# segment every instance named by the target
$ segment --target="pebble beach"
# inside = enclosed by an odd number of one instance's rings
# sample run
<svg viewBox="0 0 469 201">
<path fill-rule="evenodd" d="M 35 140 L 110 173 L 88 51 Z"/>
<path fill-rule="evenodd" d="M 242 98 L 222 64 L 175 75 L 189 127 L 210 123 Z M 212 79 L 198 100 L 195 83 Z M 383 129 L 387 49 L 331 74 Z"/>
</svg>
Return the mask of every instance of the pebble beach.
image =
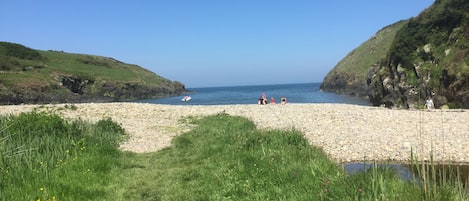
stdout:
<svg viewBox="0 0 469 201">
<path fill-rule="evenodd" d="M 0 115 L 17 114 L 34 110 L 55 112 L 67 119 L 80 119 L 93 122 L 106 118 L 110 118 L 121 125 L 129 136 L 129 139 L 119 146 L 122 150 L 140 153 L 157 151 L 171 145 L 172 138 L 190 130 L 193 126 L 180 120 L 190 116 L 194 117 L 210 115 L 224 112 L 230 115 L 243 116 L 253 121 L 259 129 L 294 129 L 302 132 L 311 144 L 322 148 L 331 159 L 337 162 L 372 161 L 393 161 L 403 163 L 410 161 L 412 150 L 419 160 L 429 160 L 432 154 L 434 161 L 444 163 L 469 163 L 469 110 L 458 109 L 450 110 L 409 110 L 342 104 L 317 104 L 255 105 L 169 105 L 138 103 L 85 103 L 81 104 L 20 105 L 10 105 L 0 106 Z"/>
</svg>

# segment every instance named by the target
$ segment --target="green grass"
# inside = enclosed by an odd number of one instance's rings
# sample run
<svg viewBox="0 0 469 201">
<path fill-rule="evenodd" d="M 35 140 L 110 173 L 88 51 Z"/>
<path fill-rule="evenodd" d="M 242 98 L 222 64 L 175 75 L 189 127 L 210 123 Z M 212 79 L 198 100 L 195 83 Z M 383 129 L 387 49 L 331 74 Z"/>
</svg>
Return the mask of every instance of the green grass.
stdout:
<svg viewBox="0 0 469 201">
<path fill-rule="evenodd" d="M 136 77 L 141 75 L 134 72 L 141 69 L 131 69 L 128 64 L 121 63 L 113 59 L 109 58 L 87 55 L 74 54 L 60 53 L 52 51 L 41 51 L 41 54 L 45 57 L 49 59 L 49 64 L 50 66 L 47 70 L 51 72 L 59 72 L 67 74 L 90 75 L 96 75 L 96 79 L 101 80 L 101 79 L 110 80 L 120 80 L 129 82 L 133 81 L 137 81 Z M 147 71 L 146 73 L 152 73 Z M 143 70 L 139 72 L 140 74 Z"/>
<path fill-rule="evenodd" d="M 1 117 L 0 122 L 0 200 L 106 200 L 112 196 L 108 189 L 114 176 L 110 174 L 112 170 L 119 167 L 121 158 L 120 153 L 116 148 L 123 134 L 123 129 L 109 119 L 104 119 L 93 125 L 81 121 L 67 122 L 56 115 L 32 112 L 13 117 Z"/>
<path fill-rule="evenodd" d="M 181 94 L 187 91 L 182 83 L 164 78 L 148 70 L 136 65 L 124 63 L 112 58 L 92 55 L 67 53 L 60 51 L 48 51 L 36 50 L 17 44 L 5 42 L 0 42 L 0 84 L 0 103 L 4 104 L 37 103 L 75 102 L 116 101 L 154 98 Z"/>
<path fill-rule="evenodd" d="M 321 149 L 310 146 L 302 133 L 292 130 L 260 130 L 250 121 L 242 117 L 219 114 L 202 118 L 192 118 L 186 119 L 197 126 L 191 131 L 175 138 L 172 146 L 154 153 L 139 154 L 119 151 L 117 147 L 123 136 L 123 129 L 110 119 L 104 119 L 95 124 L 79 121 L 66 121 L 55 115 L 34 112 L 13 116 L 0 118 L 0 200 L 175 200 L 464 200 L 468 198 L 467 190 L 450 182 L 440 185 L 432 185 L 432 191 L 426 191 L 421 183 L 402 181 L 392 169 L 377 167 L 361 173 L 348 175 L 336 164 L 328 159 Z"/>
<path fill-rule="evenodd" d="M 343 59 L 337 64 L 331 72 L 336 71 L 339 73 L 347 72 L 356 76 L 366 78 L 369 68 L 374 65 L 379 63 L 382 60 L 386 58 L 386 55 L 391 46 L 397 32 L 399 30 L 405 25 L 406 25 L 407 21 L 399 21 L 380 30 L 372 37 L 368 40 L 352 51 Z"/>
<path fill-rule="evenodd" d="M 8 78 L 2 78 L 7 82 L 12 82 L 25 77 L 35 79 L 39 82 L 47 83 L 53 80 L 53 76 L 62 75 L 75 75 L 81 77 L 90 78 L 92 77 L 95 81 L 108 80 L 136 83 L 144 83 L 153 86 L 168 83 L 168 80 L 153 73 L 145 69 L 135 65 L 127 64 L 120 62 L 111 58 L 90 55 L 78 54 L 63 53 L 55 51 L 37 51 L 43 58 L 47 58 L 43 61 L 35 61 L 16 58 L 16 61 L 22 66 L 41 66 L 43 67 L 32 70 L 19 72 L 10 72 Z"/>
<path fill-rule="evenodd" d="M 4 42 L 0 42 L 0 70 L 7 70 L 2 72 L 10 75 L 6 78 L 1 79 L 5 81 L 15 81 L 23 77 L 30 77 L 43 82 L 49 82 L 54 76 L 61 75 L 74 75 L 82 77 L 93 77 L 96 81 L 103 80 L 110 80 L 126 82 L 142 82 L 148 84 L 163 84 L 170 81 L 136 65 L 127 64 L 111 58 L 99 56 L 83 54 L 77 54 L 67 53 L 60 51 L 44 51 L 31 49 L 19 44 Z"/>
<path fill-rule="evenodd" d="M 299 132 L 265 131 L 258 131 L 252 122 L 240 117 L 231 117 L 221 114 L 203 119 L 194 121 L 199 127 L 188 133 L 178 137 L 173 141 L 174 145 L 155 154 L 140 155 L 133 163 L 143 165 L 147 168 L 137 168 L 128 175 L 141 180 L 128 188 L 133 190 L 125 193 L 124 198 L 131 200 L 274 200 L 280 199 L 293 200 L 308 200 L 312 197 L 321 196 L 323 180 L 310 180 L 313 176 L 324 180 L 333 179 L 338 175 L 342 175 L 342 171 L 333 163 L 327 160 L 326 156 L 319 150 L 311 148 Z M 147 167 L 153 169 L 149 176 Z"/>
</svg>

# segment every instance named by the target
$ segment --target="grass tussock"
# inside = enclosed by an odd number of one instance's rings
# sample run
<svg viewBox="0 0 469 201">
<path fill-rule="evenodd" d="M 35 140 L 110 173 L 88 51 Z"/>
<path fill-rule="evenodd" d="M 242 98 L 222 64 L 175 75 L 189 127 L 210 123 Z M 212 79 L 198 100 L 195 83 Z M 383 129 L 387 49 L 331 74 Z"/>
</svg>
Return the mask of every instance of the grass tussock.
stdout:
<svg viewBox="0 0 469 201">
<path fill-rule="evenodd" d="M 418 182 L 403 181 L 393 169 L 376 167 L 364 172 L 348 175 L 336 164 L 329 160 L 320 149 L 310 146 L 301 133 L 293 130 L 258 130 L 253 123 L 245 118 L 219 114 L 202 118 L 192 118 L 188 120 L 197 126 L 191 131 L 174 138 L 172 146 L 155 153 L 138 154 L 127 152 L 122 152 L 117 149 L 124 132 L 121 127 L 110 119 L 105 119 L 93 124 L 80 121 L 68 122 L 55 115 L 34 112 L 15 116 L 0 118 L 0 200 L 467 200 L 467 192 L 457 186 L 448 184 L 432 186 L 431 194 Z"/>
<path fill-rule="evenodd" d="M 59 116 L 43 113 L 34 112 L 30 113 L 23 113 L 18 116 L 0 117 L 0 200 L 104 200 L 112 197 L 109 191 L 110 181 L 115 177 L 111 174 L 112 170 L 119 167 L 120 159 L 120 153 L 116 148 L 123 135 L 123 131 L 121 127 L 109 119 L 102 120 L 93 125 L 82 121 L 67 122 Z"/>
</svg>

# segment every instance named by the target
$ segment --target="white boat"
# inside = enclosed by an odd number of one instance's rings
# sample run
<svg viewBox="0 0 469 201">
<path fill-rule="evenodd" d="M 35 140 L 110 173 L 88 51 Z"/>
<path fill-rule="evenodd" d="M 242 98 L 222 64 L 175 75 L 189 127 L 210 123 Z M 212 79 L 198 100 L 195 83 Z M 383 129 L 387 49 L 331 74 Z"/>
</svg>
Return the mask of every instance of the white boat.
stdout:
<svg viewBox="0 0 469 201">
<path fill-rule="evenodd" d="M 186 102 L 191 100 L 191 97 L 189 96 L 185 96 L 185 97 L 181 99 L 181 101 Z"/>
</svg>

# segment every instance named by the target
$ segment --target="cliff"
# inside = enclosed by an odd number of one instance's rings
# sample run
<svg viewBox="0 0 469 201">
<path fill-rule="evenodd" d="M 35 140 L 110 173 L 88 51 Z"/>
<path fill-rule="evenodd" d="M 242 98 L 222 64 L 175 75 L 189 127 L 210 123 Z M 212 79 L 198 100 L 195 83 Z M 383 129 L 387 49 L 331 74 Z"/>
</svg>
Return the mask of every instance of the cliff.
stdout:
<svg viewBox="0 0 469 201">
<path fill-rule="evenodd" d="M 182 83 L 175 81 L 171 81 L 139 66 L 124 63 L 112 58 L 91 55 L 67 53 L 60 51 L 47 51 L 35 50 L 16 43 L 0 42 L 0 104 L 14 104 L 61 103 L 96 102 L 123 101 L 179 95 L 188 92 Z"/>
<path fill-rule="evenodd" d="M 328 91 L 334 91 L 345 94 L 353 94 L 359 91 L 359 95 L 367 96 L 373 105 L 386 105 L 387 107 L 414 108 L 421 108 L 427 98 L 433 98 L 436 107 L 446 106 L 452 108 L 469 108 L 469 2 L 462 0 L 437 0 L 432 6 L 425 10 L 416 17 L 390 26 L 396 29 L 395 34 L 383 34 L 384 29 L 376 34 L 387 38 L 377 46 L 385 50 L 385 53 L 373 54 L 363 54 L 359 57 L 350 54 L 342 61 L 325 77 L 322 89 Z M 366 49 L 373 40 L 373 38 L 356 49 Z M 349 63 L 346 68 L 340 67 L 340 63 Z M 350 77 L 354 77 L 355 82 L 346 82 Z M 364 59 L 368 62 L 351 62 Z M 342 81 L 342 85 L 333 83 L 341 83 L 336 80 Z M 392 42 L 387 46 L 387 40 Z M 336 72 L 342 72 L 342 75 Z"/>
<path fill-rule="evenodd" d="M 367 97 L 369 92 L 368 87 L 366 82 L 369 68 L 376 65 L 378 61 L 384 59 L 391 46 L 396 34 L 408 21 L 401 21 L 383 28 L 379 31 L 368 40 L 353 50 L 332 69 L 326 76 L 321 85 L 321 89 L 325 91 L 331 91 L 339 94 L 359 96 L 362 97 Z"/>
</svg>

